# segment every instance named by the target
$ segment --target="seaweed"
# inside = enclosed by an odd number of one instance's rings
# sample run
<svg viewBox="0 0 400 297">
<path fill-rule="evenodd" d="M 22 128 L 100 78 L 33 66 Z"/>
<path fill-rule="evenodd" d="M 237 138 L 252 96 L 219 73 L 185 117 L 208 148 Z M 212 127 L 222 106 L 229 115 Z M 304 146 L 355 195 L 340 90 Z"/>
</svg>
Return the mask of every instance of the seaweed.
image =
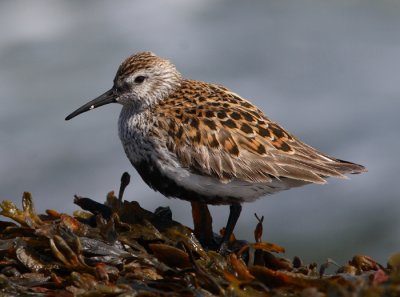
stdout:
<svg viewBox="0 0 400 297">
<path fill-rule="evenodd" d="M 2 296 L 152 296 L 400 296 L 400 253 L 393 254 L 385 267 L 368 256 L 356 255 L 347 263 L 341 266 L 331 259 L 320 265 L 303 263 L 299 256 L 291 260 L 283 257 L 284 247 L 262 240 L 263 218 L 255 214 L 254 242 L 248 242 L 231 237 L 226 250 L 222 255 L 213 249 L 218 238 L 212 231 L 212 219 L 206 205 L 192 202 L 192 208 L 195 224 L 194 230 L 175 221 L 169 208 L 159 208 L 154 212 L 143 209 L 137 201 L 122 201 L 122 196 L 131 177 L 126 172 L 122 177 L 118 198 L 112 192 L 108 193 L 105 204 L 99 203 L 89 198 L 75 196 L 74 202 L 83 209 L 70 215 L 47 209 L 46 214 L 37 214 L 30 192 L 23 193 L 21 209 L 9 201 L 2 201 L 0 214 L 15 222 L 0 221 L 0 288 Z M 333 274 L 326 274 L 326 268 L 337 265 L 337 271 Z M 196 238 L 204 231 L 207 236 L 200 241 Z M 207 218 L 202 222 L 198 221 L 200 217 Z"/>
</svg>

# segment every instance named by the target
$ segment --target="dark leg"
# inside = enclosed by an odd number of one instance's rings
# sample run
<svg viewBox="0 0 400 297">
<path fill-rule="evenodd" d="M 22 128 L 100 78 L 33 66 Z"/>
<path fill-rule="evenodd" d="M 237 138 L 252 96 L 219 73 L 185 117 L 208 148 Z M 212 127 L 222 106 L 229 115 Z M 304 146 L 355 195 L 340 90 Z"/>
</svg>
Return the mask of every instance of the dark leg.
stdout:
<svg viewBox="0 0 400 297">
<path fill-rule="evenodd" d="M 230 211 L 227 224 L 225 230 L 223 237 L 220 244 L 220 253 L 224 253 L 226 251 L 228 242 L 231 235 L 232 234 L 236 224 L 241 212 L 242 208 L 241 204 L 237 203 L 233 203 L 230 207 Z"/>
</svg>

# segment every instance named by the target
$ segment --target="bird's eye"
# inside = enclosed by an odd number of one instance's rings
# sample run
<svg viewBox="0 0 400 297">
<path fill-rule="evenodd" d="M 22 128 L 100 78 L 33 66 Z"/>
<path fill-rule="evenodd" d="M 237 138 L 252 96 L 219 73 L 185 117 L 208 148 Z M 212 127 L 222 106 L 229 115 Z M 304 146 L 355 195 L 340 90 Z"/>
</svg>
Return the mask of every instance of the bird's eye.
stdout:
<svg viewBox="0 0 400 297">
<path fill-rule="evenodd" d="M 147 77 L 143 76 L 137 76 L 136 78 L 135 76 L 134 82 L 137 83 L 142 83 L 145 79 Z"/>
</svg>

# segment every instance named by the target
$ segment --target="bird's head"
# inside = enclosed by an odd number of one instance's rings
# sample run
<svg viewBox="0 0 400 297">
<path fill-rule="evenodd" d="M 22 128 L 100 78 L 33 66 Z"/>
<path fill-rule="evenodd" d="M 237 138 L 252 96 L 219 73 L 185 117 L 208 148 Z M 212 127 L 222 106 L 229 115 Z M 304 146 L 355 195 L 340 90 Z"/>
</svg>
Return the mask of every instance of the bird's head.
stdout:
<svg viewBox="0 0 400 297">
<path fill-rule="evenodd" d="M 165 98 L 175 89 L 180 85 L 181 79 L 181 75 L 176 69 L 174 65 L 168 60 L 161 58 L 150 52 L 141 52 L 128 57 L 119 67 L 115 77 L 113 87 L 100 96 L 85 104 L 66 117 L 66 120 L 71 119 L 79 114 L 109 103 L 119 103 L 125 106 L 130 105 L 139 110 L 144 109 Z"/>
</svg>

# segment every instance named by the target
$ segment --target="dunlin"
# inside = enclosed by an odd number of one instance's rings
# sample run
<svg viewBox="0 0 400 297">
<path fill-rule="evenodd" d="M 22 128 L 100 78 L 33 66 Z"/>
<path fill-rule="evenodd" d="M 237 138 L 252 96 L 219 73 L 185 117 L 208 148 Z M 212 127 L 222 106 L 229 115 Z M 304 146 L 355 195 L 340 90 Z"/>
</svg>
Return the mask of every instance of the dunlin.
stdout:
<svg viewBox="0 0 400 297">
<path fill-rule="evenodd" d="M 344 178 L 346 173 L 358 173 L 366 171 L 365 167 L 329 156 L 304 143 L 270 119 L 257 107 L 222 85 L 214 84 L 183 78 L 181 74 L 171 62 L 150 52 L 141 52 L 128 57 L 118 68 L 112 88 L 100 96 L 84 105 L 66 117 L 67 121 L 79 114 L 109 103 L 120 103 L 122 107 L 118 124 L 119 133 L 126 155 L 143 179 L 150 187 L 166 196 L 209 204 L 230 204 L 230 212 L 222 243 L 226 242 L 232 233 L 241 212 L 241 203 L 249 202 L 266 195 L 311 183 L 324 184 L 327 177 Z"/>
</svg>

